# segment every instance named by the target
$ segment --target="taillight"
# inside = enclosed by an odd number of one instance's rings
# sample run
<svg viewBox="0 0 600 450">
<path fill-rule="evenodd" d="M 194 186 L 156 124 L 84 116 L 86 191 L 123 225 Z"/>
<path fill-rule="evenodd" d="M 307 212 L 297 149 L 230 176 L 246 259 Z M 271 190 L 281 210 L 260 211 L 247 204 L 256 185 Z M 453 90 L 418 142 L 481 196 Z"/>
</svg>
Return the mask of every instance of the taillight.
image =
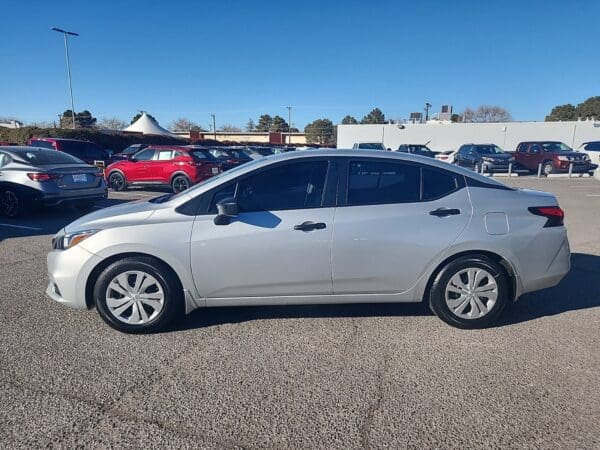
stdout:
<svg viewBox="0 0 600 450">
<path fill-rule="evenodd" d="M 529 207 L 528 209 L 532 214 L 545 217 L 548 219 L 544 227 L 550 227 L 563 226 L 564 222 L 564 211 L 560 207 L 556 206 L 547 206 L 543 207 Z"/>
<path fill-rule="evenodd" d="M 40 182 L 47 181 L 55 179 L 58 179 L 62 176 L 57 174 L 41 173 L 27 173 L 27 175 L 32 181 L 36 181 Z"/>
</svg>

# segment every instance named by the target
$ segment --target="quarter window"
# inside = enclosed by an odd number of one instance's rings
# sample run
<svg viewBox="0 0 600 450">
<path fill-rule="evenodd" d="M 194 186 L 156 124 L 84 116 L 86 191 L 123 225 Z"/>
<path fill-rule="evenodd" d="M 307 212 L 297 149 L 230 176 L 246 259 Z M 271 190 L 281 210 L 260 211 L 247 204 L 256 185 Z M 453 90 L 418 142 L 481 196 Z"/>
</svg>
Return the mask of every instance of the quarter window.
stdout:
<svg viewBox="0 0 600 450">
<path fill-rule="evenodd" d="M 361 205 L 416 202 L 420 201 L 420 171 L 418 166 L 396 163 L 365 161 L 351 161 L 349 169 L 348 192 L 348 205 Z"/>
<path fill-rule="evenodd" d="M 423 182 L 423 193 L 422 197 L 424 201 L 436 199 L 449 194 L 457 189 L 458 185 L 456 177 L 450 173 L 423 168 L 422 172 Z"/>
<path fill-rule="evenodd" d="M 324 161 L 313 161 L 311 162 L 293 163 L 266 170 L 262 172 L 239 181 L 237 192 L 238 207 L 241 212 L 268 211 L 314 208 L 321 207 L 328 163 Z"/>
<path fill-rule="evenodd" d="M 160 150 L 157 152 L 157 156 L 156 159 L 160 161 L 169 160 L 173 159 L 172 158 L 172 151 L 170 150 Z"/>
</svg>

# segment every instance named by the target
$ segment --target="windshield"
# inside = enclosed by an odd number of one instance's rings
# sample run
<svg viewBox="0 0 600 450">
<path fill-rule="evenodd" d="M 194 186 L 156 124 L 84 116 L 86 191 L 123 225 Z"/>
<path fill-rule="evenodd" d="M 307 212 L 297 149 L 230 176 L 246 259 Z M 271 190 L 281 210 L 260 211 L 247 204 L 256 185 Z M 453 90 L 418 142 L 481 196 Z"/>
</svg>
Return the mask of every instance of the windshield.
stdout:
<svg viewBox="0 0 600 450">
<path fill-rule="evenodd" d="M 49 165 L 72 164 L 85 164 L 83 161 L 68 154 L 57 150 L 45 150 L 39 149 L 33 150 L 33 149 L 29 151 L 15 152 L 16 155 L 31 165 L 40 166 Z"/>
<path fill-rule="evenodd" d="M 546 152 L 569 152 L 573 150 L 570 147 L 565 144 L 561 142 L 548 142 L 546 143 L 542 143 L 543 150 Z"/>
<path fill-rule="evenodd" d="M 485 146 L 475 146 L 475 151 L 480 154 L 486 155 L 493 154 L 501 154 L 505 153 L 502 149 L 497 146 L 491 146 L 487 145 Z"/>
</svg>

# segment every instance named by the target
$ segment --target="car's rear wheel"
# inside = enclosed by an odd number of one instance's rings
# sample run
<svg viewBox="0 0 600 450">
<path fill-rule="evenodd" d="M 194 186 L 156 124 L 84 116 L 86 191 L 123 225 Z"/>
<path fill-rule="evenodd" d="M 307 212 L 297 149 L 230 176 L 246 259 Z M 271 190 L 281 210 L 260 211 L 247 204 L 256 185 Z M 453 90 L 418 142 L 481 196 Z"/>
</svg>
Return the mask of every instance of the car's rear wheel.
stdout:
<svg viewBox="0 0 600 450">
<path fill-rule="evenodd" d="M 171 185 L 174 193 L 178 193 L 183 191 L 187 189 L 191 186 L 191 183 L 187 176 L 181 175 L 177 175 L 177 176 L 173 178 Z"/>
<path fill-rule="evenodd" d="M 109 265 L 99 276 L 94 287 L 94 300 L 99 313 L 103 320 L 117 330 L 128 333 L 149 333 L 158 331 L 164 328 L 180 315 L 183 309 L 183 291 L 177 278 L 171 269 L 161 262 L 149 257 L 128 257 Z"/>
<path fill-rule="evenodd" d="M 553 173 L 554 171 L 554 165 L 551 161 L 547 161 L 543 163 L 542 168 L 542 173 L 546 176 Z"/>
<path fill-rule="evenodd" d="M 109 185 L 113 190 L 118 191 L 122 191 L 126 189 L 127 187 L 127 183 L 125 178 L 124 175 L 119 172 L 114 172 L 110 174 L 109 179 Z"/>
<path fill-rule="evenodd" d="M 459 258 L 448 263 L 437 275 L 431 287 L 429 300 L 431 309 L 440 319 L 453 326 L 460 328 L 469 329 L 486 327 L 497 320 L 509 301 L 509 281 L 504 268 L 494 261 L 484 255 L 474 255 Z"/>
<path fill-rule="evenodd" d="M 6 189 L 0 192 L 0 209 L 3 215 L 10 218 L 15 218 L 24 213 L 25 207 L 22 197 L 20 195 L 17 191 L 10 189 Z"/>
</svg>

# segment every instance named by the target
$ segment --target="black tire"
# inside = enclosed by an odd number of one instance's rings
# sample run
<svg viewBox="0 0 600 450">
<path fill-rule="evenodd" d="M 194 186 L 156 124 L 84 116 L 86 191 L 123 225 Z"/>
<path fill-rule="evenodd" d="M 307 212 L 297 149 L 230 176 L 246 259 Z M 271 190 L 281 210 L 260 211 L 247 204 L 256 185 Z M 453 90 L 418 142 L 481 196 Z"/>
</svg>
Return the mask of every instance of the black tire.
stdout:
<svg viewBox="0 0 600 450">
<path fill-rule="evenodd" d="M 183 175 L 178 175 L 173 178 L 173 179 L 171 183 L 171 186 L 174 193 L 178 193 L 183 191 L 187 189 L 191 186 L 191 182 L 187 176 Z"/>
<path fill-rule="evenodd" d="M 25 200 L 21 194 L 16 190 L 8 188 L 0 191 L 0 211 L 3 216 L 10 218 L 15 218 L 20 216 L 24 214 L 26 210 Z"/>
<path fill-rule="evenodd" d="M 183 290 L 178 279 L 170 267 L 152 257 L 128 257 L 117 261 L 108 266 L 97 279 L 93 291 L 93 296 L 96 307 L 102 319 L 113 328 L 121 332 L 137 334 L 142 333 L 152 333 L 162 330 L 183 314 L 184 306 Z M 126 323 L 118 319 L 108 306 L 106 296 L 109 284 L 118 276 L 129 271 L 141 271 L 152 276 L 160 285 L 164 295 L 164 301 L 161 311 L 153 318 L 146 323 L 132 324 Z M 133 305 L 124 311 L 125 315 L 133 306 Z"/>
<path fill-rule="evenodd" d="M 119 172 L 112 172 L 109 176 L 108 181 L 111 188 L 116 191 L 123 191 L 127 189 L 127 182 L 124 176 L 124 175 Z"/>
<path fill-rule="evenodd" d="M 547 161 L 543 163 L 542 168 L 542 174 L 546 176 L 554 172 L 554 165 L 552 161 Z"/>
<path fill-rule="evenodd" d="M 454 260 L 445 265 L 437 274 L 430 288 L 429 303 L 431 310 L 443 321 L 455 327 L 463 329 L 474 329 L 487 327 L 496 321 L 510 301 L 509 279 L 504 268 L 494 261 L 483 255 L 468 255 Z M 464 318 L 457 315 L 452 311 L 446 302 L 446 290 L 451 278 L 468 268 L 483 269 L 492 275 L 497 287 L 497 298 L 490 310 L 480 318 Z M 467 311 L 471 306 L 467 305 Z M 485 306 L 489 305 L 486 301 Z"/>
</svg>

